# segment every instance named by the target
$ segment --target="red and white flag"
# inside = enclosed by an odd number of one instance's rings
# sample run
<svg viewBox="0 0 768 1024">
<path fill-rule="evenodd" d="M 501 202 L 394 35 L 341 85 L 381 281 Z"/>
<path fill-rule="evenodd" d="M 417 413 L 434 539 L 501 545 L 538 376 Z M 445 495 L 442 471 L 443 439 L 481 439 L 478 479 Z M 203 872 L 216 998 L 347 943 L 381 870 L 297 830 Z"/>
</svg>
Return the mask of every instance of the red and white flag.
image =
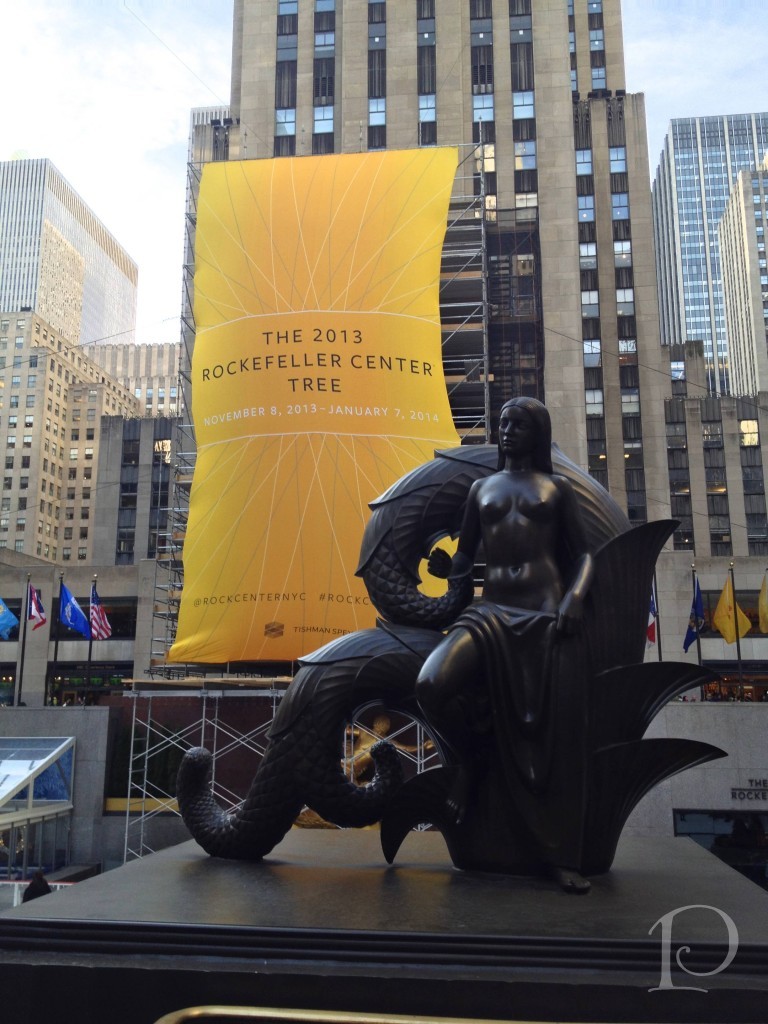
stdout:
<svg viewBox="0 0 768 1024">
<path fill-rule="evenodd" d="M 28 594 L 28 612 L 27 617 L 33 624 L 32 628 L 34 630 L 42 626 L 48 621 L 41 601 L 40 591 L 33 587 L 30 582 Z"/>
<path fill-rule="evenodd" d="M 90 621 L 91 635 L 93 640 L 103 640 L 109 638 L 113 632 L 96 589 L 95 583 L 92 585 L 90 604 Z"/>
</svg>

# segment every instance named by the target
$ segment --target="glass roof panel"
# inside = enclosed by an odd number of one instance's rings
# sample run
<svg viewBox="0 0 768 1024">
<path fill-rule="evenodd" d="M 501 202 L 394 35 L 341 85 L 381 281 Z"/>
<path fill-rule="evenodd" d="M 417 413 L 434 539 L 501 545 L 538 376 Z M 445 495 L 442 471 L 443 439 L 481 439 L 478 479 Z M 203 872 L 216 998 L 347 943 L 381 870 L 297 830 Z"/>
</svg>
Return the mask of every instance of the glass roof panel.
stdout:
<svg viewBox="0 0 768 1024">
<path fill-rule="evenodd" d="M 74 737 L 1 737 L 0 742 L 0 807 L 4 804 L 44 771 L 74 745 Z"/>
</svg>

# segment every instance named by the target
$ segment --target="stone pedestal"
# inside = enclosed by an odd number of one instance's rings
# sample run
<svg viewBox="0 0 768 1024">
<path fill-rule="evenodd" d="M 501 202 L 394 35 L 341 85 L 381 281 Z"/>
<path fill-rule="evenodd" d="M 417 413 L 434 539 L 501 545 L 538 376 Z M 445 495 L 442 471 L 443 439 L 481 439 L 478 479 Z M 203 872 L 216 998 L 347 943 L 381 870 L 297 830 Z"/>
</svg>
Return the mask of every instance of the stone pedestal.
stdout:
<svg viewBox="0 0 768 1024">
<path fill-rule="evenodd" d="M 649 1022 L 763 1022 L 768 1004 L 768 895 L 689 840 L 622 840 L 612 873 L 595 879 L 588 896 L 568 896 L 545 880 L 459 872 L 452 867 L 439 833 L 411 833 L 392 868 L 383 862 L 376 831 L 294 831 L 261 865 L 210 859 L 191 841 L 0 915 L 0 972 L 6 1019 L 57 1024 L 105 1019 L 114 1024 L 149 1024 L 170 1010 L 210 1003 L 308 1008 L 506 1020 Z M 660 920 L 679 908 L 697 906 L 678 913 L 670 925 L 671 965 L 666 974 Z M 738 951 L 724 970 L 729 938 L 724 913 L 738 929 Z M 688 969 L 712 975 L 692 978 L 674 963 L 674 950 L 689 945 L 680 960 Z"/>
</svg>

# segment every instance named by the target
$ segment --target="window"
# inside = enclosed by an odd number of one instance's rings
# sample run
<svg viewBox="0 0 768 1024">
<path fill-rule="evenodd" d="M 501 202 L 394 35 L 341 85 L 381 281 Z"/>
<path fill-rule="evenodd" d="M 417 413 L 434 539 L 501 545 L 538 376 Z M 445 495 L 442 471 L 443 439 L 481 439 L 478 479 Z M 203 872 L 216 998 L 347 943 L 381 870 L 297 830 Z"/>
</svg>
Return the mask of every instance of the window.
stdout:
<svg viewBox="0 0 768 1024">
<path fill-rule="evenodd" d="M 334 109 L 333 105 L 314 107 L 314 134 L 333 133 L 333 125 Z"/>
<path fill-rule="evenodd" d="M 631 287 L 624 289 L 617 289 L 616 293 L 617 305 L 617 314 L 620 316 L 634 315 L 635 310 L 634 303 L 634 291 Z"/>
<path fill-rule="evenodd" d="M 581 222 L 591 222 L 595 220 L 595 203 L 593 195 L 577 196 L 579 220 Z"/>
<path fill-rule="evenodd" d="M 595 318 L 599 316 L 599 294 L 597 290 L 581 291 L 582 318 Z"/>
<path fill-rule="evenodd" d="M 616 193 L 611 195 L 612 209 L 612 220 L 624 220 L 629 218 L 629 199 L 627 193 Z"/>
<path fill-rule="evenodd" d="M 601 343 L 600 339 L 585 339 L 583 342 L 583 359 L 585 367 L 599 367 L 601 364 Z"/>
<path fill-rule="evenodd" d="M 602 389 L 585 389 L 586 411 L 586 416 L 602 416 L 604 407 L 603 404 L 603 393 Z"/>
<path fill-rule="evenodd" d="M 386 98 L 373 98 L 368 100 L 369 109 L 368 120 L 369 126 L 378 126 L 386 124 Z"/>
<path fill-rule="evenodd" d="M 739 435 L 741 447 L 750 447 L 759 445 L 759 439 L 758 424 L 757 420 L 745 420 L 739 420 Z"/>
<path fill-rule="evenodd" d="M 315 56 L 332 56 L 334 52 L 335 42 L 335 31 L 315 32 Z"/>
<path fill-rule="evenodd" d="M 423 94 L 419 96 L 419 120 L 421 123 L 428 122 L 435 122 L 436 118 L 436 99 L 435 94 Z"/>
<path fill-rule="evenodd" d="M 580 270 L 593 270 L 597 268 L 597 246 L 595 242 L 580 243 Z"/>
<path fill-rule="evenodd" d="M 631 241 L 616 241 L 613 243 L 614 253 L 614 266 L 619 269 L 627 268 L 632 266 L 632 254 Z"/>
<path fill-rule="evenodd" d="M 296 112 L 295 108 L 283 108 L 275 110 L 275 136 L 295 136 L 296 132 Z M 135 390 L 135 397 L 141 398 L 141 387 Z"/>
<path fill-rule="evenodd" d="M 78 458 L 79 449 L 75 447 L 76 448 L 70 448 L 69 453 L 69 457 L 70 461 L 76 461 Z"/>
<path fill-rule="evenodd" d="M 590 175 L 593 173 L 592 160 L 592 153 L 591 149 L 581 149 L 576 151 L 576 171 L 577 175 Z"/>
<path fill-rule="evenodd" d="M 492 94 L 482 94 L 478 95 L 473 95 L 473 122 L 488 122 L 494 120 L 494 98 Z"/>
<path fill-rule="evenodd" d="M 597 50 L 604 50 L 604 33 L 603 29 L 591 29 L 589 33 L 590 43 L 590 50 L 594 51 Z"/>
<path fill-rule="evenodd" d="M 531 118 L 535 116 L 534 94 L 533 91 L 513 92 L 513 120 L 517 120 Z"/>
<path fill-rule="evenodd" d="M 626 148 L 622 146 L 620 147 L 611 147 L 609 151 L 610 169 L 610 173 L 625 173 L 627 169 L 626 160 Z"/>
<path fill-rule="evenodd" d="M 605 89 L 607 86 L 606 66 L 596 66 L 591 68 L 591 79 L 592 89 L 595 91 Z"/>
<path fill-rule="evenodd" d="M 524 140 L 515 142 L 515 170 L 521 170 L 536 169 L 537 165 L 536 154 L 536 140 Z"/>
<path fill-rule="evenodd" d="M 87 556 L 87 547 L 82 546 L 78 548 L 78 560 L 86 560 Z"/>
<path fill-rule="evenodd" d="M 640 414 L 639 388 L 622 388 L 621 393 L 621 400 L 622 414 L 635 416 Z"/>
</svg>

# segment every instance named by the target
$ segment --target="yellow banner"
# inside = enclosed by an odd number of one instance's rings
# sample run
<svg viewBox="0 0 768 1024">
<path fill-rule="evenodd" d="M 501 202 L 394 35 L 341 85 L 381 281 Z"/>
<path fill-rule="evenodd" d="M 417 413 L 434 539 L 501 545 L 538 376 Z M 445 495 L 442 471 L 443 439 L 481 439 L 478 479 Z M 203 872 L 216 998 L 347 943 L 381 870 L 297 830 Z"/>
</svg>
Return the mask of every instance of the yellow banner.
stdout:
<svg viewBox="0 0 768 1024">
<path fill-rule="evenodd" d="M 376 616 L 361 581 L 354 576 L 369 503 L 407 471 L 432 458 L 433 449 L 457 445 L 441 365 L 438 283 L 441 253 L 457 156 L 454 149 L 416 150 L 209 164 L 204 169 L 198 205 L 194 310 L 197 330 L 192 366 L 193 417 L 198 449 L 184 552 L 184 584 L 177 635 L 168 660 L 213 663 L 250 660 L 293 660 L 339 635 L 372 625 Z"/>
</svg>

